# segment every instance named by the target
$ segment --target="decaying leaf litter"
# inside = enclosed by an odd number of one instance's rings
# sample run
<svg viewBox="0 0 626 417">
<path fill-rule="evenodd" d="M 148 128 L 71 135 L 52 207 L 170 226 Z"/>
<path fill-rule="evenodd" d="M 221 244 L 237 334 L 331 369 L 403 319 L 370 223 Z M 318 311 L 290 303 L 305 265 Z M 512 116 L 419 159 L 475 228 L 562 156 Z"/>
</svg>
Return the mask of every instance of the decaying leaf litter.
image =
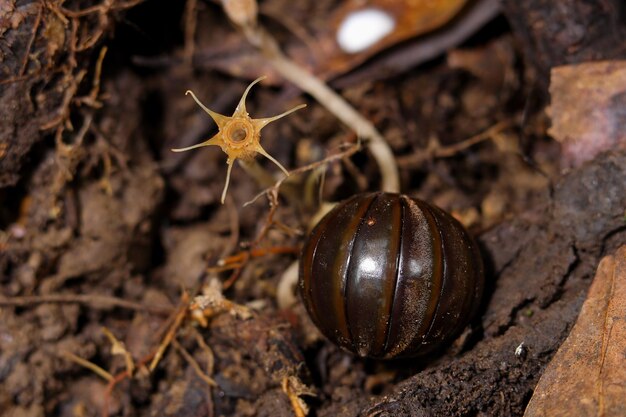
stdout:
<svg viewBox="0 0 626 417">
<path fill-rule="evenodd" d="M 258 16 L 242 13 L 239 20 L 228 7 L 191 0 L 174 6 L 132 2 L 11 3 L 2 12 L 4 38 L 1 93 L 4 112 L 1 168 L 2 226 L 0 268 L 1 299 L 0 403 L 9 415 L 306 415 L 461 415 L 521 415 L 543 370 L 575 322 L 600 257 L 613 253 L 624 241 L 624 153 L 603 154 L 562 176 L 557 143 L 545 134 L 549 121 L 541 102 L 542 67 L 534 68 L 519 36 L 485 1 L 470 4 L 447 26 L 365 60 L 307 61 L 307 49 L 319 54 L 312 35 L 333 32 L 328 17 L 343 13 L 330 2 L 261 2 Z M 393 362 L 358 360 L 324 341 L 309 321 L 299 301 L 282 295 L 303 237 L 323 203 L 337 201 L 359 191 L 395 187 L 373 143 L 389 149 L 402 192 L 426 198 L 453 213 L 478 236 L 489 265 L 489 287 L 483 313 L 473 327 L 448 350 L 425 360 Z M 168 150 L 203 141 L 217 129 L 183 92 L 192 89 L 210 109 L 229 115 L 250 80 L 266 74 L 275 87 L 262 86 L 250 97 L 249 106 L 260 117 L 279 113 L 304 100 L 309 108 L 263 130 L 262 146 L 293 174 L 285 180 L 272 165 L 259 160 L 234 171 L 225 204 L 219 204 L 225 173 L 223 154 L 206 150 L 176 155 Z M 625 124 L 616 106 L 622 91 L 609 88 L 598 105 L 613 127 Z M 570 111 L 553 105 L 549 115 L 553 122 Z M 380 82 L 381 70 L 395 55 L 389 74 Z M 526 17 L 504 8 L 509 22 Z M 317 78 L 306 78 L 302 69 L 317 72 Z M 432 61 L 418 67 L 424 53 Z"/>
</svg>

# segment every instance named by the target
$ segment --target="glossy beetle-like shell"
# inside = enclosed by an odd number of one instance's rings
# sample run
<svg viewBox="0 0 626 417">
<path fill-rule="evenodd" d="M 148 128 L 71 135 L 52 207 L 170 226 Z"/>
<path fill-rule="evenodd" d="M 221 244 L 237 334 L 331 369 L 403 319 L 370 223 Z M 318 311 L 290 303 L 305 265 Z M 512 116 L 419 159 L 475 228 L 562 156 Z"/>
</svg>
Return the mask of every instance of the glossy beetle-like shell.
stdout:
<svg viewBox="0 0 626 417">
<path fill-rule="evenodd" d="M 378 358 L 410 357 L 428 353 L 453 339 L 462 331 L 478 308 L 483 290 L 483 268 L 480 254 L 475 243 L 458 221 L 442 210 L 423 201 L 392 193 L 370 193 L 355 196 L 339 204 L 321 220 L 312 232 L 304 246 L 300 266 L 300 290 L 305 305 L 312 319 L 325 336 L 340 346 L 360 356 Z"/>
</svg>

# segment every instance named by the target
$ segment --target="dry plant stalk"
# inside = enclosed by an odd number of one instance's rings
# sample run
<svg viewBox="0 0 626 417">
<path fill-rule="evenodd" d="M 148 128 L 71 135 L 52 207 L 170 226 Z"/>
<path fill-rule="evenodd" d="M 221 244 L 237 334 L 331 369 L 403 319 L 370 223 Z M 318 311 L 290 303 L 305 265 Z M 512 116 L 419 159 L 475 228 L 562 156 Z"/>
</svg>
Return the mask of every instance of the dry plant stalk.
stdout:
<svg viewBox="0 0 626 417">
<path fill-rule="evenodd" d="M 419 152 L 408 155 L 404 157 L 398 158 L 398 164 L 403 167 L 416 166 L 422 164 L 426 161 L 438 158 L 445 158 L 452 157 L 465 150 L 479 143 L 489 140 L 495 140 L 502 136 L 505 130 L 514 126 L 514 120 L 506 119 L 495 124 L 483 131 L 459 142 L 446 146 L 441 146 L 437 140 L 431 141 L 427 149 Z"/>
<path fill-rule="evenodd" d="M 185 291 L 181 297 L 181 301 L 177 311 L 173 317 L 173 322 L 156 351 L 153 358 L 148 367 L 149 371 L 153 372 L 163 356 L 169 345 L 175 337 L 176 333 L 187 316 L 189 305 L 189 296 Z"/>
<path fill-rule="evenodd" d="M 304 395 L 311 396 L 315 396 L 314 392 L 304 384 L 295 376 L 291 376 L 287 377 L 284 377 L 280 384 L 283 391 L 288 397 L 292 406 L 292 408 L 296 417 L 305 417 L 308 413 L 309 409 L 304 400 L 300 397 Z"/>
<path fill-rule="evenodd" d="M 177 351 L 181 354 L 185 360 L 192 368 L 198 377 L 206 383 L 210 387 L 216 387 L 217 384 L 213 378 L 203 371 L 201 367 L 198 363 L 188 351 L 175 339 L 173 339 L 172 344 Z"/>
<path fill-rule="evenodd" d="M 361 149 L 360 143 L 357 143 L 344 150 L 335 154 L 328 156 L 323 159 L 290 171 L 290 175 L 299 174 L 317 169 L 321 167 L 337 160 L 342 160 L 349 157 Z M 287 177 L 277 180 L 274 185 L 264 190 L 258 194 L 251 200 L 245 203 L 244 207 L 253 203 L 263 195 L 267 195 L 270 200 L 270 204 L 273 206 L 278 206 L 278 192 Z"/>
<path fill-rule="evenodd" d="M 135 369 L 135 364 L 130 352 L 128 352 L 123 342 L 119 341 L 108 328 L 104 327 L 103 326 L 102 330 L 105 335 L 109 340 L 111 344 L 111 353 L 114 355 L 119 355 L 123 356 L 125 362 L 126 370 L 130 376 L 134 375 Z"/>
<path fill-rule="evenodd" d="M 0 307 L 10 306 L 21 307 L 25 307 L 40 304 L 52 303 L 65 304 L 79 304 L 88 306 L 89 308 L 98 309 L 124 308 L 126 309 L 149 312 L 153 314 L 164 315 L 170 315 L 174 308 L 164 306 L 148 305 L 134 302 L 115 297 L 92 294 L 47 294 L 49 295 L 19 296 L 8 298 L 0 297 Z"/>
<path fill-rule="evenodd" d="M 110 382 L 114 379 L 113 375 L 99 366 L 70 352 L 67 351 L 60 354 L 65 357 L 65 358 L 83 367 L 90 370 L 105 380 Z"/>
</svg>

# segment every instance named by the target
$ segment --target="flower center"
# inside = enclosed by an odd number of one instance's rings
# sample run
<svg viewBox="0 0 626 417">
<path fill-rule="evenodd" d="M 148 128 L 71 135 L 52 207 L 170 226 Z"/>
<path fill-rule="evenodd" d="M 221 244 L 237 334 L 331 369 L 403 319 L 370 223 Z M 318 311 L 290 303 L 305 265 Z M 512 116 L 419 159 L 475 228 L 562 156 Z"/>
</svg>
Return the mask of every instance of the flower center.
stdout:
<svg viewBox="0 0 626 417">
<path fill-rule="evenodd" d="M 246 129 L 240 126 L 237 126 L 231 133 L 231 140 L 237 142 L 243 141 L 246 137 L 247 133 Z"/>
<path fill-rule="evenodd" d="M 252 137 L 253 133 L 253 128 L 248 121 L 242 120 L 233 120 L 226 126 L 225 133 L 225 138 L 232 146 L 237 147 L 246 146 Z"/>
</svg>

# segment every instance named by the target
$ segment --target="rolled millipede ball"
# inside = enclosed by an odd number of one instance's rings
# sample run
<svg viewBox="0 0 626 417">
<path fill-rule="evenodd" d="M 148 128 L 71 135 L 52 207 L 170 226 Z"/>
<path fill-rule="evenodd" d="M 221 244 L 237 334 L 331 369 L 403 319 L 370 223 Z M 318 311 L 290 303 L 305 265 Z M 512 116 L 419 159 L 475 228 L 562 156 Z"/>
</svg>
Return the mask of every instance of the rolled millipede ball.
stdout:
<svg viewBox="0 0 626 417">
<path fill-rule="evenodd" d="M 449 214 L 435 206 L 420 200 L 397 194 L 378 192 L 357 195 L 339 204 L 316 225 L 305 243 L 301 258 L 299 276 L 299 289 L 306 308 L 313 321 L 326 337 L 341 347 L 359 356 L 383 359 L 418 356 L 432 352 L 456 338 L 468 324 L 477 311 L 482 295 L 484 282 L 482 259 L 476 244 L 460 223 Z"/>
</svg>

